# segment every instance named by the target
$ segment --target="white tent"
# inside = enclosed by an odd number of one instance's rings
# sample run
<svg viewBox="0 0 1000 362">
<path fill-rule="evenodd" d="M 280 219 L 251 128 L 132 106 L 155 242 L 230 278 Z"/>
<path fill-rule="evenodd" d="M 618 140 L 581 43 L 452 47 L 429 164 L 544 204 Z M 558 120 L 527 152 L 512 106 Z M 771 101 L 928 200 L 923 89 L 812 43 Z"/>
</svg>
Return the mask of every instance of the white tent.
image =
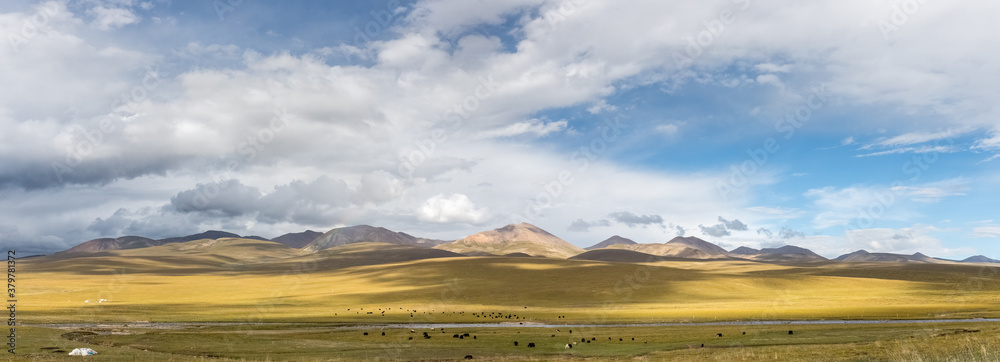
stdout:
<svg viewBox="0 0 1000 362">
<path fill-rule="evenodd" d="M 92 349 L 88 348 L 77 348 L 70 352 L 69 355 L 74 356 L 84 356 L 97 354 L 97 352 Z"/>
</svg>

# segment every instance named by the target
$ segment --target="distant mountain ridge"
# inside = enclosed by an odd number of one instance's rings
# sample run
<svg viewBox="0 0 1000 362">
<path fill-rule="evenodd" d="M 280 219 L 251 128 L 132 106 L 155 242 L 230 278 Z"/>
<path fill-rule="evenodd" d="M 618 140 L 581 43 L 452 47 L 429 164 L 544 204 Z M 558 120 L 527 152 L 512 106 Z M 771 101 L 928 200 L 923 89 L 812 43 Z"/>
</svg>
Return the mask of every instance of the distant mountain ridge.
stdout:
<svg viewBox="0 0 1000 362">
<path fill-rule="evenodd" d="M 817 254 L 808 249 L 791 245 L 785 245 L 777 248 L 768 248 L 756 249 L 742 246 L 732 250 L 730 254 L 738 257 L 755 260 L 777 262 L 793 262 L 826 261 L 828 259 Z"/>
<path fill-rule="evenodd" d="M 842 255 L 834 259 L 835 261 L 854 262 L 915 262 L 932 263 L 941 262 L 945 260 L 928 257 L 920 252 L 910 255 L 887 253 L 870 253 L 865 250 L 859 250 L 851 253 Z"/>
<path fill-rule="evenodd" d="M 659 256 L 670 257 L 694 259 L 710 259 L 727 258 L 731 256 L 726 250 L 714 244 L 695 237 L 682 237 L 678 236 L 663 244 L 652 243 L 626 244 L 616 244 L 608 246 L 607 249 L 621 249 L 634 251 L 640 253 Z"/>
<path fill-rule="evenodd" d="M 714 259 L 737 258 L 769 262 L 817 262 L 822 261 L 851 262 L 983 263 L 1000 264 L 999 260 L 980 255 L 972 256 L 962 260 L 952 260 L 930 257 L 918 252 L 911 255 L 887 253 L 873 253 L 861 250 L 839 256 L 831 261 L 805 248 L 789 245 L 773 248 L 756 249 L 744 246 L 727 251 L 715 244 L 696 237 L 676 237 L 663 244 L 641 244 L 617 234 L 585 249 L 576 246 L 534 225 L 523 223 L 507 225 L 503 227 L 478 233 L 453 241 L 422 238 L 380 227 L 361 225 L 335 228 L 325 233 L 309 230 L 281 235 L 270 240 L 259 236 L 242 236 L 227 231 L 212 230 L 185 236 L 165 238 L 156 240 L 140 236 L 124 236 L 116 238 L 100 238 L 87 241 L 58 253 L 94 253 L 118 250 L 139 249 L 205 239 L 239 238 L 273 242 L 297 249 L 314 252 L 334 247 L 364 242 L 433 248 L 450 251 L 468 256 L 521 255 L 568 258 L 583 254 L 587 251 L 604 250 L 629 250 L 637 253 L 605 252 L 582 255 L 580 259 L 592 259 L 626 260 L 639 258 L 645 255 L 691 259 Z"/>
<path fill-rule="evenodd" d="M 117 238 L 103 238 L 95 239 L 82 243 L 64 251 L 64 253 L 91 253 L 104 251 L 141 248 L 162 245 L 159 241 L 139 236 L 125 236 Z"/>
<path fill-rule="evenodd" d="M 181 243 L 195 240 L 206 239 L 235 238 L 244 238 L 239 235 L 223 231 L 211 230 L 202 233 L 179 237 L 175 237 L 155 240 L 149 238 L 138 236 L 125 236 L 117 238 L 100 238 L 87 241 L 64 251 L 66 253 L 91 253 L 105 251 L 137 249 L 163 245 L 173 243 Z M 266 241 L 270 241 L 261 237 L 251 236 L 246 238 Z"/>
<path fill-rule="evenodd" d="M 962 260 L 959 262 L 970 263 L 1000 263 L 1000 260 L 993 259 L 982 255 L 977 255 Z"/>
</svg>

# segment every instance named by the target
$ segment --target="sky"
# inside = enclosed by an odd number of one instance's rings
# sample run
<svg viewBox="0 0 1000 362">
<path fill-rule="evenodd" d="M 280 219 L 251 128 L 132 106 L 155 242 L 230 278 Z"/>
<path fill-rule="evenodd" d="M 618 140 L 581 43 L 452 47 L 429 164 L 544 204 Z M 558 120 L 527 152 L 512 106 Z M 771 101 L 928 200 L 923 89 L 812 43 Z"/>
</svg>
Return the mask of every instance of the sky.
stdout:
<svg viewBox="0 0 1000 362">
<path fill-rule="evenodd" d="M 617 234 L 643 243 L 663 243 L 677 236 L 697 236 L 726 248 L 798 245 L 830 258 L 860 249 L 961 259 L 978 253 L 1000 259 L 1000 66 L 1000 33 L 993 31 L 1000 3 L 860 0 L 778 1 L 420 0 L 416 1 L 98 0 L 46 1 L 7 0 L 0 7 L 0 246 L 27 254 L 56 252 L 94 238 L 133 235 L 160 238 L 217 230 L 272 238 L 286 233 L 367 224 L 428 238 L 455 239 L 512 223 L 529 222 L 583 248 Z"/>
</svg>

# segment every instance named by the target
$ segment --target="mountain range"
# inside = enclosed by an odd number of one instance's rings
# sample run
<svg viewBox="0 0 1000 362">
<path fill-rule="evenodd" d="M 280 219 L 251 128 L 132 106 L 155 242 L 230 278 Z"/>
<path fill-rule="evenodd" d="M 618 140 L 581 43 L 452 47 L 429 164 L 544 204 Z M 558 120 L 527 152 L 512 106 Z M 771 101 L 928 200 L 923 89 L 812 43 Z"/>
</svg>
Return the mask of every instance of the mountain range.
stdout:
<svg viewBox="0 0 1000 362">
<path fill-rule="evenodd" d="M 478 233 L 453 241 L 422 238 L 380 227 L 362 225 L 334 228 L 324 233 L 308 230 L 298 233 L 289 233 L 270 239 L 257 236 L 245 236 L 223 231 L 211 230 L 197 234 L 155 240 L 140 236 L 127 236 L 89 240 L 57 254 L 67 255 L 150 248 L 199 240 L 244 239 L 278 243 L 296 250 L 301 254 L 313 254 L 334 248 L 360 243 L 396 245 L 394 253 L 411 253 L 432 256 L 492 256 L 537 257 L 609 261 L 635 262 L 676 259 L 743 259 L 764 262 L 788 263 L 807 262 L 891 262 L 924 263 L 1000 263 L 1000 261 L 979 255 L 956 261 L 929 257 L 920 253 L 909 255 L 886 253 L 872 253 L 860 250 L 829 260 L 805 248 L 789 245 L 773 248 L 756 249 L 743 246 L 728 251 L 717 245 L 699 238 L 678 236 L 664 243 L 638 243 L 630 239 L 616 235 L 586 248 L 580 248 L 532 224 L 520 223 Z M 438 254 L 419 251 L 426 249 L 434 249 L 451 253 Z"/>
</svg>

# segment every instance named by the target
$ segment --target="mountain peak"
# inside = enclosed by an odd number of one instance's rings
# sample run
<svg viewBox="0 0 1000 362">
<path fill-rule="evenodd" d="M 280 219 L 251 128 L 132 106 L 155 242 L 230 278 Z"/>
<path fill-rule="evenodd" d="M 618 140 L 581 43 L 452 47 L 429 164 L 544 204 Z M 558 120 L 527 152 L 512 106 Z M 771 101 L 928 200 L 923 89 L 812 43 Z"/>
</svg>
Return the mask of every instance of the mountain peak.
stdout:
<svg viewBox="0 0 1000 362">
<path fill-rule="evenodd" d="M 760 250 L 743 246 L 741 246 L 737 248 L 730 251 L 730 253 L 734 254 L 745 255 L 754 255 L 760 253 Z"/>
<path fill-rule="evenodd" d="M 368 225 L 357 225 L 332 229 L 317 237 L 302 248 L 311 251 L 317 251 L 343 245 L 362 242 L 369 242 L 416 246 L 421 244 L 417 238 L 404 233 L 391 231 L 382 227 L 375 227 Z"/>
<path fill-rule="evenodd" d="M 605 240 L 587 248 L 584 250 L 591 250 L 605 248 L 614 245 L 634 245 L 638 243 L 630 239 L 622 237 L 618 235 L 613 235 L 613 236 Z"/>
<path fill-rule="evenodd" d="M 526 223 L 510 224 L 503 227 L 474 234 L 449 244 L 438 245 L 436 248 L 463 253 L 474 252 L 485 252 L 493 254 L 502 255 L 519 252 L 537 256 L 544 256 L 566 258 L 578 254 L 583 250 L 534 225 Z"/>
<path fill-rule="evenodd" d="M 726 250 L 712 243 L 696 237 L 688 237 L 676 236 L 665 244 L 678 244 L 682 245 L 705 252 L 711 255 L 727 255 L 728 253 Z"/>
</svg>

